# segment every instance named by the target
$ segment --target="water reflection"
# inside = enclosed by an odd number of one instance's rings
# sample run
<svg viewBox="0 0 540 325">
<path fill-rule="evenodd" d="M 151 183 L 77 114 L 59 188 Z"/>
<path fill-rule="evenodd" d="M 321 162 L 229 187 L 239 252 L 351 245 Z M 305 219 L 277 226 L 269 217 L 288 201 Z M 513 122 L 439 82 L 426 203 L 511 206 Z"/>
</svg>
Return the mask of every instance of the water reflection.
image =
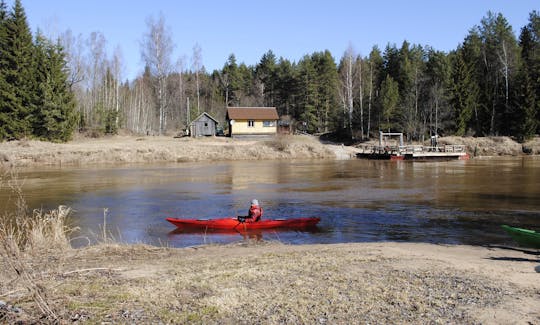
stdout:
<svg viewBox="0 0 540 325">
<path fill-rule="evenodd" d="M 251 199 L 256 197 L 262 203 L 267 218 L 320 217 L 321 221 L 317 232 L 285 231 L 262 233 L 261 238 L 289 243 L 327 243 L 388 240 L 478 244 L 487 243 L 503 243 L 510 240 L 500 228 L 502 222 L 529 228 L 540 227 L 540 159 L 503 158 L 499 159 L 443 162 L 394 162 L 361 160 L 339 161 L 250 161 L 207 163 L 190 163 L 156 166 L 124 166 L 113 168 L 73 168 L 30 170 L 19 172 L 28 204 L 32 208 L 52 209 L 61 204 L 70 206 L 75 210 L 73 222 L 82 229 L 76 236 L 93 240 L 101 233 L 105 207 L 108 228 L 120 241 L 187 246 L 205 243 L 221 243 L 242 240 L 245 236 L 213 233 L 169 234 L 173 230 L 164 217 L 209 218 L 242 215 L 246 213 Z M 0 208 L 8 210 L 13 202 L 7 189 L 3 187 L 0 191 Z M 86 239 L 74 240 L 74 245 L 85 245 Z"/>
<path fill-rule="evenodd" d="M 237 229 L 232 230 L 214 229 L 175 229 L 167 234 L 168 240 L 171 245 L 183 247 L 195 245 L 200 245 L 202 240 L 203 244 L 222 243 L 230 243 L 237 242 L 239 239 L 253 241 L 263 241 L 261 240 L 271 241 L 275 240 L 280 241 L 282 236 L 290 238 L 293 233 L 298 244 L 303 242 L 302 238 L 306 238 L 313 234 L 317 233 L 322 231 L 316 226 L 306 228 L 292 230 L 283 228 L 269 229 L 251 229 L 247 230 Z"/>
</svg>

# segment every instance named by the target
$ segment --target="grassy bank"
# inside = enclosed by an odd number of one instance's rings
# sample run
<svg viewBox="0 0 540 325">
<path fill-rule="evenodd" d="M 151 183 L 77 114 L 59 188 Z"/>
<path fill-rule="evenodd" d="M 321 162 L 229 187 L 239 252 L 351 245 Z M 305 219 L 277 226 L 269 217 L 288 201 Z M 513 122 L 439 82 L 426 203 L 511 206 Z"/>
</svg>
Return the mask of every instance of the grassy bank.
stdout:
<svg viewBox="0 0 540 325">
<path fill-rule="evenodd" d="M 309 136 L 283 136 L 272 139 L 234 139 L 223 137 L 200 138 L 196 139 L 188 138 L 158 137 L 113 136 L 101 138 L 80 138 L 64 144 L 27 140 L 0 143 L 0 165 L 19 167 L 50 166 L 81 166 L 126 163 L 169 163 L 203 161 L 280 159 L 347 159 L 353 157 L 359 150 L 354 146 L 345 146 L 321 142 L 318 138 Z M 507 137 L 487 137 L 483 138 L 461 137 L 447 137 L 439 139 L 439 144 L 463 144 L 471 156 L 480 156 L 521 155 L 525 152 L 536 155 L 540 154 L 540 138 L 535 138 L 523 144 L 518 143 Z M 377 144 L 375 139 L 367 143 Z"/>
<path fill-rule="evenodd" d="M 63 144 L 35 141 L 17 141 L 0 143 L 0 163 L 10 166 L 25 167 L 48 165 L 62 166 L 67 165 L 84 165 L 130 163 L 179 162 L 233 160 L 288 159 L 335 158 L 334 148 L 340 147 L 321 144 L 316 138 L 305 136 L 278 137 L 274 139 L 265 139 L 257 140 L 249 139 L 241 140 L 222 137 L 201 138 L 197 139 L 188 138 L 154 137 L 115 136 L 96 139 L 83 138 Z"/>
</svg>

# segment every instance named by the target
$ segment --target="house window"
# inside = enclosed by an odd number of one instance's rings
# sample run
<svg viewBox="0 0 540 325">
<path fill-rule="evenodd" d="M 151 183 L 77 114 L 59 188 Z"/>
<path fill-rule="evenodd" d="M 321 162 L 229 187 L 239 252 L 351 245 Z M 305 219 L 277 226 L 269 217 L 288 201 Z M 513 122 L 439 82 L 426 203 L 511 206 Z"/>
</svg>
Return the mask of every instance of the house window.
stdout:
<svg viewBox="0 0 540 325">
<path fill-rule="evenodd" d="M 275 127 L 275 121 L 263 121 L 263 127 Z"/>
<path fill-rule="evenodd" d="M 248 127 L 254 127 L 254 120 L 248 120 Z"/>
</svg>

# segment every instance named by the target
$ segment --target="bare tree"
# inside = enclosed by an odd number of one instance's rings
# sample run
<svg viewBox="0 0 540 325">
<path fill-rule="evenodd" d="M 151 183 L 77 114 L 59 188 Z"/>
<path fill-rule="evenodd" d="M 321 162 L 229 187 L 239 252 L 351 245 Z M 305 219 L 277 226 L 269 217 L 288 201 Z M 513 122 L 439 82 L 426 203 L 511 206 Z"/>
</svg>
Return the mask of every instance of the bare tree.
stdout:
<svg viewBox="0 0 540 325">
<path fill-rule="evenodd" d="M 114 96 L 114 109 L 116 113 L 115 124 L 116 128 L 119 128 L 119 123 L 120 101 L 120 85 L 122 76 L 123 66 L 123 57 L 121 47 L 117 46 L 114 52 L 111 64 L 111 69 L 113 74 L 113 78 Z"/>
<path fill-rule="evenodd" d="M 104 36 L 101 32 L 92 32 L 87 40 L 87 44 L 89 53 L 87 69 L 88 78 L 87 79 L 89 83 L 86 88 L 90 90 L 88 94 L 89 97 L 83 110 L 83 117 L 87 125 L 93 128 L 96 124 L 96 111 L 103 102 L 103 93 L 101 90 L 101 86 L 104 80 L 106 72 L 106 40 Z"/>
<path fill-rule="evenodd" d="M 167 103 L 166 80 L 171 70 L 171 56 L 174 46 L 172 40 L 170 28 L 165 25 L 165 20 L 162 13 L 156 21 L 150 16 L 147 21 L 148 32 L 144 34 L 141 46 L 141 55 L 146 64 L 149 68 L 152 75 L 155 79 L 155 89 L 157 96 L 157 102 L 159 114 L 159 135 L 163 134 L 166 128 L 166 117 Z"/>
<path fill-rule="evenodd" d="M 196 80 L 196 86 L 197 108 L 197 113 L 199 116 L 200 112 L 200 77 L 199 75 L 201 70 L 202 64 L 202 50 L 198 43 L 196 43 L 193 48 L 192 67 L 195 74 Z"/>
<path fill-rule="evenodd" d="M 360 122 L 361 138 L 363 141 L 364 137 L 364 119 L 363 98 L 364 96 L 363 91 L 363 72 L 362 68 L 363 62 L 361 56 L 359 55 L 357 59 L 356 66 L 358 78 L 359 99 L 360 115 Z"/>
<path fill-rule="evenodd" d="M 354 108 L 354 91 L 355 67 L 354 50 L 352 46 L 353 45 L 349 45 L 342 58 L 341 63 L 341 71 L 342 79 L 341 81 L 343 90 L 342 94 L 343 96 L 342 101 L 344 104 L 344 108 L 348 117 L 348 128 L 351 135 L 353 137 L 352 126 L 352 119 Z"/>
<path fill-rule="evenodd" d="M 73 34 L 71 30 L 67 30 L 67 31 L 61 34 L 60 39 L 62 45 L 65 50 L 66 56 L 66 61 L 69 69 L 68 82 L 71 89 L 78 83 L 84 80 L 85 76 L 84 69 L 84 46 L 82 37 L 83 36 L 79 34 L 76 38 Z"/>
</svg>

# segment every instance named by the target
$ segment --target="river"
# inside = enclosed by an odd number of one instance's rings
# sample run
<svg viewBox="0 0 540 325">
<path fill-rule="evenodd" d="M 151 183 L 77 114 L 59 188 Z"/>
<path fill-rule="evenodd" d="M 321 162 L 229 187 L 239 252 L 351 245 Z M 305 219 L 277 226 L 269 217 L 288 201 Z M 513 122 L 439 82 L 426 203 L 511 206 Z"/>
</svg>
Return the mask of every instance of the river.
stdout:
<svg viewBox="0 0 540 325">
<path fill-rule="evenodd" d="M 388 241 L 426 242 L 449 244 L 513 244 L 500 227 L 501 223 L 538 229 L 540 225 L 540 159 L 532 157 L 520 158 L 497 158 L 442 162 L 399 162 L 362 160 L 254 161 L 187 163 L 168 165 L 67 168 L 45 168 L 21 170 L 18 176 L 29 207 L 48 210 L 63 204 L 73 209 L 71 223 L 80 229 L 73 234 L 73 245 L 78 247 L 101 239 L 104 229 L 109 236 L 121 242 L 183 247 L 203 244 L 239 242 L 245 238 L 243 234 L 207 232 L 185 233 L 176 231 L 174 226 L 165 221 L 165 217 L 206 218 L 246 215 L 251 199 L 257 198 L 263 207 L 265 218 L 320 217 L 321 221 L 317 228 L 304 231 L 263 231 L 248 236 L 292 244 Z M 14 200 L 8 190 L 4 187 L 0 192 L 1 208 L 7 209 Z"/>
</svg>

